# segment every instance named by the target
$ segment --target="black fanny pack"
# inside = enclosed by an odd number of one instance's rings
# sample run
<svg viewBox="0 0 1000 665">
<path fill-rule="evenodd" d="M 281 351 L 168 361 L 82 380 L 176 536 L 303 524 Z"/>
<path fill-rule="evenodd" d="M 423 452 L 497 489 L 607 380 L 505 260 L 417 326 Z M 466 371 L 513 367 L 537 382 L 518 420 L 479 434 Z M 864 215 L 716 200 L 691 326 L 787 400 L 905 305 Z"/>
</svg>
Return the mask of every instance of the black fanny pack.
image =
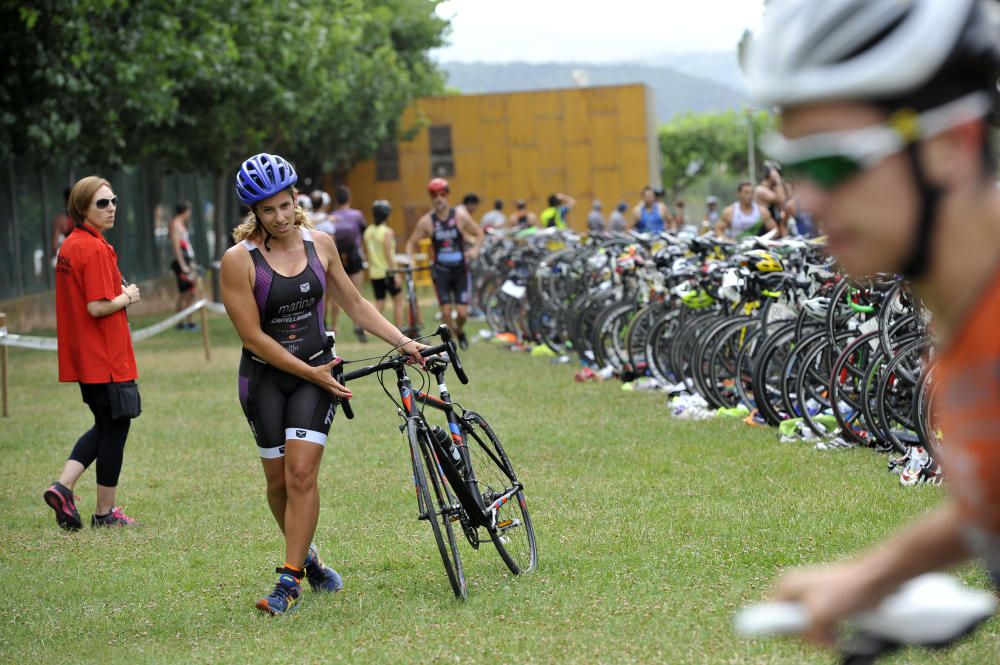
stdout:
<svg viewBox="0 0 1000 665">
<path fill-rule="evenodd" d="M 112 420 L 120 420 L 136 418 L 141 414 L 141 399 L 136 381 L 132 380 L 121 382 L 112 382 L 107 385 Z"/>
</svg>

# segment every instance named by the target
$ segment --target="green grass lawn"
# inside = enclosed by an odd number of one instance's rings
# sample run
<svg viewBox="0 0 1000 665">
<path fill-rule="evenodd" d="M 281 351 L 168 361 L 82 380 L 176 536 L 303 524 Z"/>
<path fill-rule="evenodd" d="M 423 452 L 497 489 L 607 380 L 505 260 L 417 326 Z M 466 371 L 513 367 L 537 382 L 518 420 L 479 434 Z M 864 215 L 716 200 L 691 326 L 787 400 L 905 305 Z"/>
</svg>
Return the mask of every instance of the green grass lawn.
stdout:
<svg viewBox="0 0 1000 665">
<path fill-rule="evenodd" d="M 448 383 L 458 401 L 485 414 L 500 435 L 522 478 L 538 541 L 540 568 L 529 576 L 512 577 L 489 543 L 476 552 L 462 542 L 470 598 L 454 600 L 428 525 L 418 522 L 407 453 L 395 410 L 372 377 L 353 384 L 355 421 L 336 418 L 320 476 L 323 507 L 315 540 L 346 583 L 337 596 L 306 595 L 296 614 L 272 620 L 253 609 L 253 602 L 271 588 L 284 545 L 266 505 L 260 462 L 236 398 L 237 339 L 224 318 L 211 316 L 212 360 L 204 361 L 199 335 L 171 331 L 136 346 L 145 413 L 133 423 L 118 495 L 128 512 L 147 526 L 137 531 L 63 533 L 40 494 L 55 479 L 74 441 L 91 423 L 76 386 L 57 384 L 55 354 L 11 350 L 11 417 L 0 422 L 0 663 L 376 662 L 385 663 L 826 663 L 834 658 L 796 641 L 743 641 L 729 628 L 734 610 L 765 595 L 777 573 L 785 567 L 835 559 L 872 544 L 940 501 L 941 487 L 902 488 L 885 470 L 885 459 L 867 450 L 819 453 L 804 445 L 779 444 L 774 431 L 730 421 L 686 422 L 672 420 L 658 394 L 621 392 L 618 384 L 574 384 L 573 368 L 477 342 L 464 356 L 471 384 Z M 945 655 L 909 650 L 888 663 L 996 663 L 1000 622 L 993 620 L 973 638 Z M 358 344 L 344 334 L 337 350 L 348 359 L 383 351 L 382 343 Z M 77 489 L 85 522 L 94 508 L 94 474 L 89 469 Z M 987 585 L 981 570 L 970 567 L 962 573 L 975 586 Z"/>
</svg>

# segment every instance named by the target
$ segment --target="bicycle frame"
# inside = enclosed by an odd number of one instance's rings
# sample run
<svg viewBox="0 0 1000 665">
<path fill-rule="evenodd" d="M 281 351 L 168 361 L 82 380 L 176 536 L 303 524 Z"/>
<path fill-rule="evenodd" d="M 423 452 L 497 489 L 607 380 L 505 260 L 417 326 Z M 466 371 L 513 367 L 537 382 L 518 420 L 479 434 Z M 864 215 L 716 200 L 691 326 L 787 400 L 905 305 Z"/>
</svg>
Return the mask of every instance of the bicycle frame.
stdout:
<svg viewBox="0 0 1000 665">
<path fill-rule="evenodd" d="M 445 414 L 452 443 L 460 456 L 456 461 L 433 436 L 427 436 L 432 444 L 439 472 L 453 490 L 473 524 L 491 529 L 496 527 L 497 511 L 519 492 L 523 490 L 521 483 L 510 477 L 512 488 L 494 500 L 488 506 L 483 504 L 483 499 L 470 462 L 467 436 L 444 380 L 446 364 L 432 364 L 430 371 L 438 382 L 439 398 L 424 391 L 414 391 L 404 368 L 397 368 L 397 384 L 407 419 L 415 419 L 420 427 L 431 433 L 428 424 L 418 405 L 424 405 Z M 489 455 L 498 466 L 503 466 L 490 450 L 484 448 L 485 454 Z"/>
<path fill-rule="evenodd" d="M 342 362 L 332 368 L 333 377 L 342 384 L 373 374 L 391 370 L 395 372 L 398 395 L 397 412 L 403 421 L 398 430 L 405 433 L 409 449 L 418 509 L 417 519 L 429 521 L 455 595 L 463 599 L 466 595 L 466 587 L 454 531 L 454 522 L 458 522 L 471 546 L 477 550 L 482 540 L 479 528 L 484 527 L 508 569 L 516 575 L 533 569 L 537 558 L 533 531 L 522 494 L 523 490 L 498 438 L 480 414 L 453 403 L 443 377 L 449 365 L 460 382 L 467 385 L 468 380 L 447 325 L 441 324 L 436 331 L 443 343 L 421 349 L 425 369 L 437 379 L 440 396 L 432 396 L 422 389 L 416 391 L 406 369 L 414 360 L 406 353 L 382 358 L 381 362 L 344 374 Z M 427 406 L 445 413 L 451 435 L 446 436 L 429 426 L 424 414 Z M 525 526 L 524 539 L 513 541 L 506 536 L 508 530 Z M 341 399 L 340 404 L 346 418 L 354 418 L 350 401 Z M 483 473 L 482 485 L 476 478 L 476 471 Z M 514 555 L 508 545 L 511 541 L 516 549 Z M 506 510 L 521 511 L 508 515 Z"/>
</svg>

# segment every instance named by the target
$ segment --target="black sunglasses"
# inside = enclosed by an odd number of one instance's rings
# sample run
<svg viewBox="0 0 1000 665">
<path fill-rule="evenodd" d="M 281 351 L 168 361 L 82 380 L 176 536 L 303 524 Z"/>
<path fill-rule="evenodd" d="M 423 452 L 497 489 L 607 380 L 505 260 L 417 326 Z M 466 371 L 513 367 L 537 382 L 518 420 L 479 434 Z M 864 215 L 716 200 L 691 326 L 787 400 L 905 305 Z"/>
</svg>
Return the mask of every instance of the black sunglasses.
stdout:
<svg viewBox="0 0 1000 665">
<path fill-rule="evenodd" d="M 114 198 L 108 199 L 104 198 L 96 200 L 95 203 L 96 208 L 102 210 L 108 207 L 109 204 L 113 205 L 117 208 L 118 199 L 117 195 Z"/>
</svg>

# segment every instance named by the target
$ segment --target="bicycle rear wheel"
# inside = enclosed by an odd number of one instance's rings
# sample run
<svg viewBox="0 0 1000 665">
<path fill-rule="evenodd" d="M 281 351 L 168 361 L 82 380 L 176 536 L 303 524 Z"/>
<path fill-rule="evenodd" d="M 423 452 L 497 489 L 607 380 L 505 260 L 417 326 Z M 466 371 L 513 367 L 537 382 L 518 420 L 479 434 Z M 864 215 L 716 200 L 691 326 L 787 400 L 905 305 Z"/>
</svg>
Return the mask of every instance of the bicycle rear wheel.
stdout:
<svg viewBox="0 0 1000 665">
<path fill-rule="evenodd" d="M 418 492 L 419 519 L 426 519 L 430 524 L 450 583 L 456 597 L 464 599 L 468 593 L 461 561 L 452 524 L 456 502 L 441 479 L 433 449 L 425 431 L 418 431 L 414 423 L 410 422 L 407 427 L 414 473 L 414 480 Z"/>
<path fill-rule="evenodd" d="M 460 421 L 466 435 L 468 458 L 488 520 L 487 530 L 502 559 L 513 574 L 522 574 L 534 570 L 537 565 L 537 549 L 535 536 L 523 492 L 523 486 L 519 481 L 498 437 L 483 417 L 477 413 L 467 410 Z"/>
</svg>

